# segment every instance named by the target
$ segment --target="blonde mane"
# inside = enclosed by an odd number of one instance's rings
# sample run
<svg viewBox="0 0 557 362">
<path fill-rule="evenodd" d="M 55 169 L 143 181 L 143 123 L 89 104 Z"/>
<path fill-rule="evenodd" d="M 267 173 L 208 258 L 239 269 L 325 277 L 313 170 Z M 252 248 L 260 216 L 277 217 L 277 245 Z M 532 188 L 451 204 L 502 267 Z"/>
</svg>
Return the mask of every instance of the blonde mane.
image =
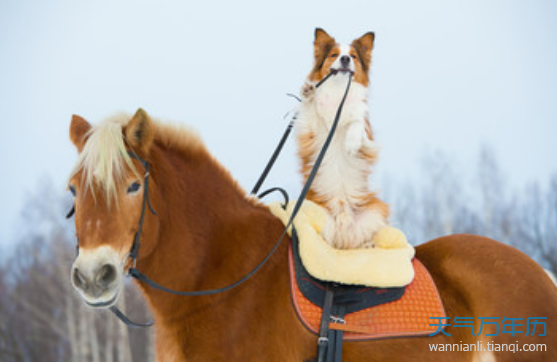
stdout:
<svg viewBox="0 0 557 362">
<path fill-rule="evenodd" d="M 82 186 L 84 190 L 88 189 L 92 191 L 95 184 L 104 190 L 106 201 L 110 205 L 111 201 L 116 199 L 116 186 L 122 181 L 125 174 L 125 166 L 128 166 L 136 175 L 138 173 L 131 160 L 126 148 L 126 141 L 123 134 L 123 128 L 130 118 L 124 115 L 119 115 L 108 119 L 101 123 L 91 128 L 85 136 L 87 140 L 71 173 L 71 178 L 80 171 L 83 171 Z"/>
<path fill-rule="evenodd" d="M 83 172 L 82 189 L 93 191 L 93 186 L 101 187 L 109 206 L 116 199 L 117 193 L 117 187 L 124 179 L 127 166 L 138 178 L 141 174 L 135 167 L 128 153 L 129 143 L 125 137 L 123 130 L 132 117 L 126 114 L 120 114 L 110 118 L 91 128 L 85 136 L 87 140 L 71 173 L 70 178 L 79 172 Z M 204 145 L 197 133 L 191 128 L 180 125 L 165 125 L 153 120 L 152 124 L 156 142 L 160 143 L 166 147 L 177 149 L 183 152 L 197 152 L 205 149 Z"/>
</svg>

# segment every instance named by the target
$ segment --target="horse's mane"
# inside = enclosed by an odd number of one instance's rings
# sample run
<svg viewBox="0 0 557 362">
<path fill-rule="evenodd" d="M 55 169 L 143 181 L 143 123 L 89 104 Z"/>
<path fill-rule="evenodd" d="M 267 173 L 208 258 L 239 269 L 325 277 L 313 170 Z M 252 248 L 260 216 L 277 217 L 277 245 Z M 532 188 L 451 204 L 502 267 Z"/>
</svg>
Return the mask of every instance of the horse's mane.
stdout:
<svg viewBox="0 0 557 362">
<path fill-rule="evenodd" d="M 169 124 L 154 120 L 153 124 L 155 131 L 155 142 L 167 149 L 175 149 L 182 153 L 192 154 L 206 154 L 210 156 L 209 150 L 208 152 L 203 141 L 196 130 L 189 126 L 181 124 Z"/>
<path fill-rule="evenodd" d="M 93 190 L 94 184 L 103 189 L 108 205 L 116 198 L 118 184 L 123 180 L 126 170 L 126 166 L 139 177 L 140 173 L 136 169 L 129 155 L 126 147 L 131 148 L 130 144 L 122 131 L 132 117 L 124 113 L 109 118 L 91 128 L 85 136 L 87 140 L 71 173 L 71 177 L 81 171 L 83 172 L 82 183 L 82 188 Z M 155 141 L 166 148 L 175 149 L 183 153 L 205 153 L 209 155 L 202 140 L 195 130 L 187 126 L 163 124 L 155 120 L 151 123 L 154 129 Z"/>
</svg>

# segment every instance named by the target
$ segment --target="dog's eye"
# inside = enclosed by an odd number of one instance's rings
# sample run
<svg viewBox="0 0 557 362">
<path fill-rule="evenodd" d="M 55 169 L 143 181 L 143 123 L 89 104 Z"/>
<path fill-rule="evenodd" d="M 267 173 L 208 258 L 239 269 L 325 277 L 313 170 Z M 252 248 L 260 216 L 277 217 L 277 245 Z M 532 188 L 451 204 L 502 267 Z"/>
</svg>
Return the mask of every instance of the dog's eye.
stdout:
<svg viewBox="0 0 557 362">
<path fill-rule="evenodd" d="M 138 181 L 134 182 L 128 187 L 127 192 L 129 194 L 135 193 L 136 192 L 140 189 L 141 185 Z"/>
<path fill-rule="evenodd" d="M 352 59 L 357 59 L 357 56 L 355 55 L 351 55 Z"/>
<path fill-rule="evenodd" d="M 68 188 L 71 193 L 73 196 L 74 198 L 76 195 L 76 190 L 74 186 L 73 185 L 69 185 Z"/>
<path fill-rule="evenodd" d="M 335 58 L 339 56 L 338 55 L 337 53 L 334 53 L 330 55 L 331 58 Z"/>
</svg>

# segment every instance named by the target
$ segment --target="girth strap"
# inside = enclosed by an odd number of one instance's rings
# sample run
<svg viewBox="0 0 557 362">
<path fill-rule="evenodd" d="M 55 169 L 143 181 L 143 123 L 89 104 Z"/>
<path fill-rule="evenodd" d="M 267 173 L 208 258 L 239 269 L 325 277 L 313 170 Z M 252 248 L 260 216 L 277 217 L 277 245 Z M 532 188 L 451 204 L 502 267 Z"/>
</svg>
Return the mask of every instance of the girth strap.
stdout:
<svg viewBox="0 0 557 362">
<path fill-rule="evenodd" d="M 342 362 L 343 330 L 330 329 L 330 323 L 343 323 L 346 312 L 346 305 L 335 303 L 334 293 L 335 285 L 327 286 L 322 312 L 319 335 L 316 362 Z M 336 316 L 333 315 L 336 309 Z"/>
<path fill-rule="evenodd" d="M 338 362 L 342 361 L 342 351 L 343 335 L 343 331 L 341 330 L 334 330 L 335 335 L 336 334 L 335 338 L 334 355 L 334 362 Z M 337 320 L 344 320 L 344 318 L 346 314 L 346 307 L 345 305 L 341 305 L 338 307 Z"/>
<path fill-rule="evenodd" d="M 317 362 L 326 362 L 326 358 L 330 341 L 329 326 L 331 316 L 332 312 L 332 308 L 334 296 L 334 291 L 327 286 L 323 308 L 321 321 L 320 328 L 320 332 L 318 341 L 317 356 Z"/>
</svg>

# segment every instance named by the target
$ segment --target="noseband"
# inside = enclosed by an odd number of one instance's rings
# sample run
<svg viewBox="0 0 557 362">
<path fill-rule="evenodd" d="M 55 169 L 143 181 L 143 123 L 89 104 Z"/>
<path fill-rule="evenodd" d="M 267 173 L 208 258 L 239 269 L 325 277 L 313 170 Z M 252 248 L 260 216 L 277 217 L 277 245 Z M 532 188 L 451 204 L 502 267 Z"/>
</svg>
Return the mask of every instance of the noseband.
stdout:
<svg viewBox="0 0 557 362">
<path fill-rule="evenodd" d="M 222 288 L 198 291 L 175 291 L 159 284 L 149 278 L 137 269 L 137 263 L 141 237 L 147 206 L 153 214 L 157 215 L 150 202 L 149 193 L 150 164 L 133 152 L 128 152 L 129 156 L 137 160 L 143 165 L 145 170 L 142 205 L 138 226 L 130 252 L 125 257 L 123 261 L 124 267 L 128 262 L 132 263 L 126 274 L 151 287 L 165 292 L 181 296 L 194 296 L 211 295 L 225 292 L 235 288 L 247 281 L 261 269 L 276 251 L 292 225 L 295 217 L 300 209 L 321 164 L 334 135 L 352 82 L 352 73 L 349 73 L 347 86 L 337 110 L 334 121 L 328 135 L 300 194 L 282 234 L 269 253 L 257 266 L 241 279 L 229 285 Z M 293 126 L 292 121 L 288 127 L 266 168 L 253 190 L 252 194 L 256 193 L 266 177 L 282 148 Z M 155 322 L 137 323 L 130 320 L 115 305 L 109 308 L 122 322 L 131 327 L 151 327 Z M 286 198 L 285 208 L 288 201 L 288 197 L 285 191 L 279 188 L 272 188 L 258 195 L 260 198 L 274 191 L 280 191 Z M 331 72 L 315 85 L 315 89 L 320 86 L 335 73 Z M 75 212 L 75 203 L 66 217 L 70 218 Z"/>
</svg>

